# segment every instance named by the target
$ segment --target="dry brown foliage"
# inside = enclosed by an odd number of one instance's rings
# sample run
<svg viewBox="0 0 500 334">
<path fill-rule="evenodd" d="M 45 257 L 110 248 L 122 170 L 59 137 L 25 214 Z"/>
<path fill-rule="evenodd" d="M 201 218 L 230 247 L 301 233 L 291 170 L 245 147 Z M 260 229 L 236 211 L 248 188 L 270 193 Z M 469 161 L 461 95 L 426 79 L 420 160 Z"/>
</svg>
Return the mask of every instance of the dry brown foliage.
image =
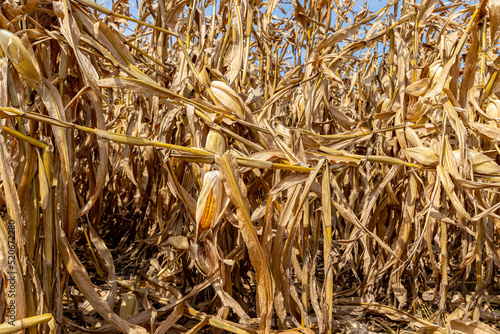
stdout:
<svg viewBox="0 0 500 334">
<path fill-rule="evenodd" d="M 218 0 L 139 1 L 135 20 L 128 0 L 113 0 L 111 10 L 89 0 L 25 1 L 0 1 L 0 181 L 0 300 L 1 334 L 22 330 L 32 333 L 140 333 L 195 332 L 380 333 L 499 333 L 496 323 L 500 318 L 500 159 L 499 0 L 485 0 L 478 3 L 429 0 L 389 2 L 376 14 L 364 3 L 337 1 Z"/>
</svg>

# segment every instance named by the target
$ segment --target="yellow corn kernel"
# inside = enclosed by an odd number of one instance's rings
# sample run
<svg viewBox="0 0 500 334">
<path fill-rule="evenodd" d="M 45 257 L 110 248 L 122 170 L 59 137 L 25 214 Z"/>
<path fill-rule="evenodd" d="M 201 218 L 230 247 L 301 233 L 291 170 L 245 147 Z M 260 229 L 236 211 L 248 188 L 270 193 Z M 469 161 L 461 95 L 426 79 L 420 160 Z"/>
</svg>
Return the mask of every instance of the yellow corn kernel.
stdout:
<svg viewBox="0 0 500 334">
<path fill-rule="evenodd" d="M 205 234 L 213 228 L 216 223 L 217 218 L 221 211 L 223 192 L 223 186 L 219 171 L 208 171 L 204 177 L 202 187 L 197 203 L 196 212 L 196 239 L 202 239 Z"/>
<path fill-rule="evenodd" d="M 215 197 L 213 193 L 213 189 L 211 189 L 206 202 L 205 201 L 205 205 L 200 221 L 200 225 L 202 229 L 207 229 L 211 227 L 212 220 L 215 213 L 215 209 L 216 205 L 215 201 Z"/>
</svg>

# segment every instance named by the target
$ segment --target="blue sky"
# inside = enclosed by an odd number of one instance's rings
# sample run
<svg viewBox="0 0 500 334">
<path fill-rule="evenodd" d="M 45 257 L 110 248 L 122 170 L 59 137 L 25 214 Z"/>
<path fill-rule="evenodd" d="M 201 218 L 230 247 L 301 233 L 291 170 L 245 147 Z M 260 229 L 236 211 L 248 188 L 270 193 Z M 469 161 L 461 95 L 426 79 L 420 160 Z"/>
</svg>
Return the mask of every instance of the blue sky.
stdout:
<svg viewBox="0 0 500 334">
<path fill-rule="evenodd" d="M 375 0 L 367 0 L 366 2 L 369 10 L 374 13 L 379 11 L 379 10 L 387 5 L 387 1 Z M 285 0 L 282 4 L 280 0 L 280 5 L 285 11 L 285 16 L 289 17 L 293 17 L 294 13 L 294 8 L 292 4 L 292 0 Z M 140 0 L 129 0 L 129 12 L 132 17 L 137 18 L 137 9 L 139 5 Z M 357 0 L 353 8 L 354 12 L 359 12 L 363 8 L 364 0 Z M 133 34 L 135 27 L 135 23 L 131 22 L 126 30 L 124 34 Z M 111 9 L 112 4 L 112 0 L 101 0 L 100 3 L 104 6 Z M 207 17 L 213 14 L 213 6 L 208 6 L 205 12 Z M 283 12 L 277 7 L 274 14 L 279 17 L 284 17 Z M 305 54 L 302 54 L 300 61 L 302 62 L 306 61 L 304 60 Z M 308 0 L 298 0 L 303 6 L 304 1 L 309 2 Z M 335 13 L 333 13 L 332 18 L 333 23 L 335 19 Z M 350 23 L 345 20 L 344 26 Z M 216 0 L 216 3 L 220 3 L 220 0 Z M 351 19 L 354 16 L 350 16 Z M 265 7 L 262 9 L 265 10 Z M 165 0 L 170 1 L 172 0 Z"/>
<path fill-rule="evenodd" d="M 376 12 L 386 5 L 388 1 L 374 0 L 368 0 L 367 3 L 369 10 L 373 12 Z M 129 1 L 130 7 L 130 16 L 137 18 L 138 1 L 136 0 Z M 288 17 L 293 15 L 293 6 L 289 4 L 284 4 L 286 5 L 281 4 L 285 10 Z M 104 6 L 111 9 L 112 4 L 112 0 L 106 0 L 102 1 L 97 1 Z M 362 0 L 357 0 L 357 5 L 354 6 L 354 10 L 358 11 L 362 8 L 364 1 Z M 212 15 L 212 9 L 210 5 L 207 9 L 206 15 L 208 16 Z M 274 12 L 279 16 L 283 16 L 282 12 L 279 9 Z M 300 3 L 303 4 L 305 0 L 299 0 Z M 285 2 L 291 2 L 290 0 Z"/>
</svg>

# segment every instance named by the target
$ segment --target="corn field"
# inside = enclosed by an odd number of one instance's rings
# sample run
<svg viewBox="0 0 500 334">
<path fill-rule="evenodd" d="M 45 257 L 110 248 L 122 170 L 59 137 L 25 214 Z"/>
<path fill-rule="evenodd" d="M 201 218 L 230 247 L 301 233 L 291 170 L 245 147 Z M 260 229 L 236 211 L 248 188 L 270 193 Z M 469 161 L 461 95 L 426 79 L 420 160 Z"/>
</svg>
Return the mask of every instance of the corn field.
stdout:
<svg viewBox="0 0 500 334">
<path fill-rule="evenodd" d="M 231 0 L 107 1 L 102 5 L 91 0 L 1 0 L 0 5 L 0 334 L 13 333 L 233 333 L 242 334 L 273 333 L 500 333 L 500 36 L 500 1 L 393 0 L 389 2 L 322 0 Z"/>
</svg>

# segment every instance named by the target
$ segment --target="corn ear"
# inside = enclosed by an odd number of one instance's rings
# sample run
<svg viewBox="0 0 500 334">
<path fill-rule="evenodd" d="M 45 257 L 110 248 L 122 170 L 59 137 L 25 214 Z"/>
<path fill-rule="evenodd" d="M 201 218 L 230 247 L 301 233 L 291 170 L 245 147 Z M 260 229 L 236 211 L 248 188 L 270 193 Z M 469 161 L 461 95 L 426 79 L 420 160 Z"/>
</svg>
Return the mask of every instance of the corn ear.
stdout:
<svg viewBox="0 0 500 334">
<path fill-rule="evenodd" d="M 380 113 L 386 111 L 390 103 L 390 99 L 384 94 L 380 100 L 378 102 L 376 108 L 376 113 Z"/>
<path fill-rule="evenodd" d="M 492 98 L 488 103 L 485 110 L 486 114 L 490 116 L 495 118 L 499 118 L 500 116 L 500 100 L 495 98 Z M 492 126 L 496 126 L 496 122 L 494 121 L 489 121 L 488 124 Z"/>
<path fill-rule="evenodd" d="M 492 175 L 496 176 L 500 175 L 500 167 L 496 162 L 492 161 L 488 162 L 487 162 L 479 164 L 473 165 L 473 171 L 476 173 L 487 175 Z"/>
<path fill-rule="evenodd" d="M 437 154 L 431 148 L 425 147 L 414 147 L 405 149 L 405 154 L 415 160 L 420 164 L 424 166 L 432 167 L 436 166 L 439 162 L 439 158 Z"/>
<path fill-rule="evenodd" d="M 184 250 L 189 250 L 189 241 L 187 237 L 183 236 L 172 236 L 168 238 L 167 243 L 169 245 L 175 248 L 175 249 Z"/>
<path fill-rule="evenodd" d="M 210 80 L 206 67 L 203 67 L 199 74 L 199 81 L 202 85 L 206 87 L 210 86 Z"/>
<path fill-rule="evenodd" d="M 406 127 L 405 129 L 405 133 L 407 142 L 410 147 L 425 147 L 424 145 L 415 131 L 410 127 Z"/>
<path fill-rule="evenodd" d="M 243 102 L 236 92 L 230 88 L 227 84 L 221 81 L 213 81 L 211 84 L 211 89 L 213 93 L 225 111 L 230 114 L 235 114 L 241 119 L 245 119 L 245 109 L 242 104 Z"/>
<path fill-rule="evenodd" d="M 469 149 L 469 154 L 472 162 L 473 172 L 486 175 L 500 175 L 500 167 L 493 159 L 486 155 L 482 153 Z M 460 156 L 459 150 L 455 150 L 453 153 L 458 163 Z"/>
<path fill-rule="evenodd" d="M 221 133 L 212 129 L 208 133 L 205 149 L 210 152 L 223 154 L 226 151 L 227 147 L 226 142 L 224 138 Z"/>
<path fill-rule="evenodd" d="M 416 103 L 409 108 L 408 113 L 407 119 L 412 122 L 416 122 L 420 120 L 431 108 L 431 106 L 430 105 L 423 102 L 421 98 Z"/>
<path fill-rule="evenodd" d="M 132 316 L 137 314 L 138 312 L 138 308 L 137 299 L 134 293 L 133 292 L 129 292 L 123 295 L 122 294 L 122 299 L 120 307 L 120 317 L 123 319 L 127 319 Z"/>
<path fill-rule="evenodd" d="M 436 61 L 429 66 L 429 76 L 431 80 L 431 84 L 429 85 L 433 86 L 436 84 L 440 77 L 443 71 L 443 68 L 441 64 L 441 61 Z"/>
<path fill-rule="evenodd" d="M 196 215 L 197 239 L 200 239 L 204 233 L 212 229 L 215 224 L 222 207 L 223 189 L 222 183 L 219 171 L 212 171 L 205 174 L 202 187 L 196 209 Z"/>
<path fill-rule="evenodd" d="M 414 82 L 407 86 L 406 91 L 408 94 L 417 97 L 425 95 L 425 94 L 429 88 L 429 83 L 427 79 L 428 78 L 425 78 Z"/>
<path fill-rule="evenodd" d="M 0 29 L 0 56 L 5 56 L 9 59 L 16 70 L 26 81 L 32 88 L 36 89 L 36 85 L 41 81 L 40 73 L 37 64 L 33 62 L 33 58 L 22 42 L 20 38 L 8 30 Z"/>
</svg>

